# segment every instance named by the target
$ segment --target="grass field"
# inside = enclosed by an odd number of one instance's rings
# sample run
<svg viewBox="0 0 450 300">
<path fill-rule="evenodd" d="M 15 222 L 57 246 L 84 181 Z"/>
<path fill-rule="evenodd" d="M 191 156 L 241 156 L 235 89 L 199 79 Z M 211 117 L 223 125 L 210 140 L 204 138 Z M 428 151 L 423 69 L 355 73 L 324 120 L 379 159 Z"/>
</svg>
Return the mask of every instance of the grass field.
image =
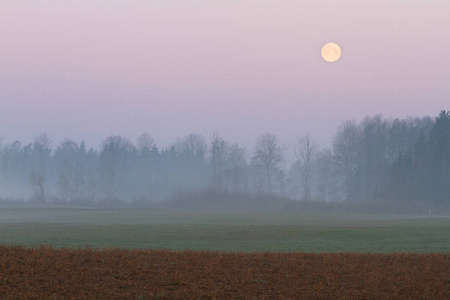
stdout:
<svg viewBox="0 0 450 300">
<path fill-rule="evenodd" d="M 311 213 L 295 211 L 285 212 L 277 211 L 217 212 L 154 210 L 106 210 L 53 207 L 22 207 L 0 206 L 0 244 L 32 246 L 49 245 L 58 248 L 73 248 L 84 247 L 101 248 L 110 247 L 151 249 L 241 251 L 245 252 L 262 251 L 287 252 L 295 251 L 314 252 L 450 252 L 450 217 L 421 217 L 381 215 L 325 213 Z"/>
</svg>

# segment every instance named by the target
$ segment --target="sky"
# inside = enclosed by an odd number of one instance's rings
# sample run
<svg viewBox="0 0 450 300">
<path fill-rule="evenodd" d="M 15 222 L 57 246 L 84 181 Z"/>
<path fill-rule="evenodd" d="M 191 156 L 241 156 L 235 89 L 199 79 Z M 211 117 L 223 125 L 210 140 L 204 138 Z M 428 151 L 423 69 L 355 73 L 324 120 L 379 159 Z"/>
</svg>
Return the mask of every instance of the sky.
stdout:
<svg viewBox="0 0 450 300">
<path fill-rule="evenodd" d="M 386 117 L 435 116 L 442 110 L 450 110 L 450 0 L 323 1 L 249 0 L 149 0 L 145 1 L 91 0 L 0 0 L 0 136 L 6 144 L 18 139 L 25 143 L 32 142 L 34 137 L 45 132 L 53 141 L 53 147 L 67 137 L 97 148 L 108 135 L 121 135 L 135 141 L 141 133 L 148 132 L 160 147 L 166 147 L 174 140 L 192 133 L 202 134 L 208 139 L 215 131 L 226 139 L 251 149 L 258 136 L 267 132 L 277 135 L 283 144 L 291 146 L 303 135 L 308 134 L 323 147 L 329 146 L 339 124 L 348 119 L 359 121 L 366 115 L 381 114 Z M 321 58 L 321 47 L 328 42 L 338 43 L 342 50 L 341 58 L 332 64 Z"/>
</svg>

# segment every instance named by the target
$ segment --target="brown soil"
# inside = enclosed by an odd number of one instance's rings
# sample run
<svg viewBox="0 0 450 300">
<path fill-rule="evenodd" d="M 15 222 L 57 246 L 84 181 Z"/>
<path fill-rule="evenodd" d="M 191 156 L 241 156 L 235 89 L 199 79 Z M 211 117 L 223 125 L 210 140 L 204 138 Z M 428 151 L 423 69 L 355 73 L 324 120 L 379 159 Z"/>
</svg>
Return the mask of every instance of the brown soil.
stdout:
<svg viewBox="0 0 450 300">
<path fill-rule="evenodd" d="M 318 299 L 450 299 L 450 253 L 442 254 L 345 254 L 338 253 L 322 254 L 298 253 L 231 253 L 183 251 L 185 252 L 111 249 L 98 250 L 86 249 L 55 249 L 46 247 L 32 248 L 0 246 L 0 298 L 5 299 L 15 298 L 114 299 Z"/>
</svg>

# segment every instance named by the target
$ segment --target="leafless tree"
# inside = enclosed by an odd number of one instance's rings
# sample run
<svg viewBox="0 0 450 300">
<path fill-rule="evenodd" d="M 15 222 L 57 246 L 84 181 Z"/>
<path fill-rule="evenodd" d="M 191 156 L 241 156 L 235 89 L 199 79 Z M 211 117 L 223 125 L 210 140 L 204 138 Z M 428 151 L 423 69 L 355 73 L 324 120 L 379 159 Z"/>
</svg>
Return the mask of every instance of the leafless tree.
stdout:
<svg viewBox="0 0 450 300">
<path fill-rule="evenodd" d="M 360 147 L 360 159 L 362 178 L 362 184 L 360 184 L 362 188 L 362 196 L 364 202 L 369 198 L 370 192 L 381 189 L 386 184 L 389 173 L 388 163 L 389 155 L 389 129 L 390 125 L 387 120 L 384 120 L 380 114 L 372 117 L 368 116 L 363 119 L 359 127 L 361 136 L 360 137 L 361 144 Z"/>
<path fill-rule="evenodd" d="M 207 143 L 205 139 L 202 135 L 196 134 L 190 134 L 182 140 L 180 145 L 181 149 L 182 160 L 184 160 L 185 170 L 182 172 L 183 174 L 180 184 L 192 188 L 197 188 L 204 187 L 203 180 L 206 176 L 207 166 L 205 162 L 205 157 L 207 150 Z"/>
<path fill-rule="evenodd" d="M 326 202 L 337 201 L 342 198 L 341 195 L 341 188 L 339 184 L 338 176 L 336 176 L 336 172 L 335 163 L 332 153 L 330 149 L 324 149 L 317 152 L 315 167 L 315 171 L 317 175 L 315 178 L 317 195 L 321 200 Z"/>
<path fill-rule="evenodd" d="M 189 158 L 196 160 L 203 160 L 205 156 L 207 149 L 207 144 L 205 139 L 203 136 L 196 134 L 190 134 L 182 140 L 182 150 L 183 154 L 187 156 Z"/>
<path fill-rule="evenodd" d="M 35 138 L 33 144 L 33 151 L 34 165 L 33 170 L 30 177 L 30 182 L 32 186 L 36 189 L 37 199 L 42 202 L 45 202 L 46 196 L 46 179 L 49 167 L 51 160 L 51 152 L 52 152 L 50 148 L 51 144 L 51 140 L 46 133 L 44 133 Z"/>
<path fill-rule="evenodd" d="M 272 185 L 274 176 L 279 169 L 284 159 L 284 149 L 279 145 L 278 138 L 274 135 L 267 133 L 262 135 L 257 139 L 256 144 L 254 150 L 254 154 L 252 158 L 252 162 L 258 167 L 262 168 L 266 184 L 266 192 L 271 195 L 272 191 Z"/>
<path fill-rule="evenodd" d="M 79 146 L 73 141 L 65 138 L 55 150 L 53 156 L 53 164 L 56 171 L 57 169 L 57 178 L 58 176 L 57 186 L 59 193 L 61 199 L 66 201 L 73 200 L 79 200 L 83 198 L 85 194 L 86 168 L 86 152 L 84 142 Z"/>
<path fill-rule="evenodd" d="M 137 147 L 138 151 L 143 152 L 150 152 L 150 151 L 153 147 L 155 144 L 155 142 L 153 138 L 146 132 L 145 132 L 138 137 L 137 142 Z"/>
<path fill-rule="evenodd" d="M 275 176 L 275 180 L 277 184 L 277 186 L 276 186 L 279 192 L 279 196 L 281 197 L 285 197 L 286 193 L 287 178 L 286 171 L 280 168 L 276 173 Z"/>
<path fill-rule="evenodd" d="M 310 200 L 311 194 L 311 181 L 314 161 L 316 157 L 318 146 L 312 139 L 309 135 L 304 135 L 306 136 L 301 137 L 295 146 L 294 151 L 300 170 L 302 178 L 302 182 L 304 195 L 304 200 Z"/>
<path fill-rule="evenodd" d="M 133 183 L 134 187 L 133 192 L 134 197 L 141 199 L 138 201 L 146 201 L 155 198 L 155 180 L 157 164 L 156 166 L 157 159 L 154 152 L 158 152 L 154 139 L 146 132 L 139 136 L 136 143 L 137 155 L 134 161 L 133 171 L 131 173 L 128 180 Z"/>
<path fill-rule="evenodd" d="M 346 200 L 353 200 L 351 188 L 353 183 L 352 178 L 357 166 L 359 150 L 359 135 L 360 135 L 357 124 L 353 121 L 345 121 L 338 129 L 338 131 L 333 141 L 333 153 L 338 169 L 343 177 L 343 181 Z"/>
<path fill-rule="evenodd" d="M 234 144 L 229 146 L 226 164 L 225 176 L 227 187 L 229 186 L 234 192 L 241 192 L 248 187 L 247 186 L 248 177 L 246 173 L 247 167 L 247 163 L 245 157 L 245 149 L 241 148 L 238 144 Z"/>
<path fill-rule="evenodd" d="M 100 177 L 102 180 L 102 185 L 105 195 L 109 199 L 115 198 L 119 185 L 123 178 L 129 159 L 129 154 L 133 147 L 129 140 L 120 136 L 110 136 L 103 141 L 99 158 L 99 169 Z"/>
<path fill-rule="evenodd" d="M 229 150 L 229 145 L 227 141 L 225 141 L 217 132 L 212 135 L 211 139 L 211 143 L 209 151 L 211 156 L 211 163 L 213 171 L 213 176 L 212 180 L 213 182 L 213 186 L 218 189 L 223 189 L 223 170 L 225 162 L 226 162 Z"/>
</svg>

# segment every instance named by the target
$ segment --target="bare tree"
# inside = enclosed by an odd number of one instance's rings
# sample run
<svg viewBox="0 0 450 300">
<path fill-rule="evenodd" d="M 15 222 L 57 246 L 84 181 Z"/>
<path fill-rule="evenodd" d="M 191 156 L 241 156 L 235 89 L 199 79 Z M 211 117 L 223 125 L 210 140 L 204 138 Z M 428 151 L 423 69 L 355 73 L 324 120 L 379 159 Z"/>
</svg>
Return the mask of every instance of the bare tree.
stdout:
<svg viewBox="0 0 450 300">
<path fill-rule="evenodd" d="M 37 199 L 38 201 L 45 202 L 46 196 L 46 179 L 51 159 L 51 151 L 50 147 L 51 141 L 47 134 L 45 133 L 40 135 L 34 139 L 33 148 L 33 155 L 34 163 L 33 170 L 30 177 L 30 182 L 32 186 L 36 189 Z"/>
<path fill-rule="evenodd" d="M 382 119 L 381 115 L 372 116 L 365 117 L 360 124 L 359 128 L 360 132 L 360 157 L 359 159 L 361 167 L 361 194 L 363 201 L 367 201 L 369 195 L 385 186 L 389 173 L 388 163 L 389 153 L 389 123 L 385 120 Z"/>
<path fill-rule="evenodd" d="M 301 138 L 295 146 L 294 151 L 300 170 L 302 178 L 303 192 L 304 200 L 310 200 L 311 188 L 311 180 L 313 168 L 314 161 L 316 157 L 318 146 L 312 139 L 309 135 L 306 135 Z"/>
<path fill-rule="evenodd" d="M 211 143 L 209 151 L 211 155 L 211 163 L 213 170 L 213 176 L 212 180 L 213 182 L 213 186 L 218 189 L 223 189 L 223 170 L 225 162 L 226 162 L 229 150 L 229 145 L 227 141 L 225 141 L 217 132 L 212 135 L 211 139 Z"/>
<path fill-rule="evenodd" d="M 107 198 L 111 199 L 116 196 L 117 191 L 121 181 L 122 181 L 127 165 L 128 165 L 129 155 L 133 147 L 129 140 L 120 136 L 110 136 L 103 141 L 101 151 L 99 157 L 99 171 L 103 189 Z"/>
<path fill-rule="evenodd" d="M 153 138 L 146 132 L 145 132 L 138 137 L 137 142 L 137 148 L 141 153 L 146 152 L 150 152 L 150 151 L 153 147 L 155 144 L 155 142 Z"/>
<path fill-rule="evenodd" d="M 342 198 L 340 194 L 341 189 L 340 189 L 337 178 L 336 173 L 335 161 L 332 154 L 330 149 L 324 149 L 317 152 L 315 167 L 316 177 L 316 189 L 319 199 L 326 202 L 337 201 Z"/>
<path fill-rule="evenodd" d="M 275 180 L 277 184 L 277 188 L 279 192 L 279 196 L 281 197 L 285 197 L 287 176 L 286 173 L 286 171 L 280 168 L 276 173 L 275 176 Z"/>
<path fill-rule="evenodd" d="M 58 181 L 57 184 L 61 199 L 67 201 L 79 201 L 85 197 L 86 185 L 86 169 L 87 165 L 86 156 L 86 151 L 84 142 L 82 141 L 80 145 L 73 141 L 65 138 L 55 150 L 53 154 L 53 160 L 54 168 L 57 172 Z"/>
<path fill-rule="evenodd" d="M 176 152 L 179 153 L 179 166 L 182 166 L 178 173 L 178 189 L 189 188 L 198 188 L 203 187 L 206 180 L 208 168 L 205 160 L 205 156 L 207 151 L 207 142 L 203 136 L 196 134 L 190 134 L 181 140 L 177 139 L 174 144 Z"/>
<path fill-rule="evenodd" d="M 343 182 L 346 200 L 353 200 L 352 189 L 353 177 L 356 170 L 360 144 L 359 139 L 360 134 L 359 133 L 358 127 L 354 121 L 345 121 L 338 129 L 338 131 L 333 141 L 333 153 L 338 169 L 343 177 Z"/>
<path fill-rule="evenodd" d="M 21 141 L 15 141 L 3 148 L 0 161 L 1 165 L 1 179 L 2 187 L 1 192 L 3 197 L 11 197 L 19 194 L 23 197 L 26 189 L 23 186 L 24 183 L 31 183 L 32 187 L 34 187 L 32 183 L 30 182 L 33 171 L 33 160 L 31 156 L 31 146 L 23 147 Z"/>
<path fill-rule="evenodd" d="M 158 152 L 154 139 L 146 132 L 138 137 L 136 145 L 137 151 L 137 155 L 134 160 L 133 171 L 128 181 L 133 182 L 134 187 L 131 192 L 136 199 L 139 198 L 139 201 L 146 201 L 155 198 L 155 181 L 157 156 L 154 152 Z"/>
<path fill-rule="evenodd" d="M 200 135 L 196 134 L 190 134 L 182 140 L 182 150 L 183 154 L 187 156 L 189 158 L 196 160 L 203 160 L 205 156 L 207 149 L 207 144 L 204 137 Z"/>
<path fill-rule="evenodd" d="M 248 177 L 247 176 L 247 163 L 245 157 L 245 149 L 241 148 L 238 144 L 234 144 L 228 147 L 228 152 L 226 164 L 225 176 L 227 187 L 230 186 L 232 190 L 236 192 L 244 190 L 247 186 Z"/>
<path fill-rule="evenodd" d="M 266 190 L 268 194 L 272 194 L 272 183 L 274 176 L 279 169 L 284 159 L 284 150 L 279 144 L 277 137 L 268 133 L 261 136 L 257 139 L 252 160 L 255 165 L 263 170 L 264 177 L 266 182 Z"/>
<path fill-rule="evenodd" d="M 71 166 L 68 158 L 65 158 L 60 169 L 58 173 L 58 179 L 57 186 L 58 184 L 59 194 L 61 199 L 66 202 L 70 200 L 72 196 L 73 192 L 71 173 L 72 169 L 72 166 Z"/>
</svg>

